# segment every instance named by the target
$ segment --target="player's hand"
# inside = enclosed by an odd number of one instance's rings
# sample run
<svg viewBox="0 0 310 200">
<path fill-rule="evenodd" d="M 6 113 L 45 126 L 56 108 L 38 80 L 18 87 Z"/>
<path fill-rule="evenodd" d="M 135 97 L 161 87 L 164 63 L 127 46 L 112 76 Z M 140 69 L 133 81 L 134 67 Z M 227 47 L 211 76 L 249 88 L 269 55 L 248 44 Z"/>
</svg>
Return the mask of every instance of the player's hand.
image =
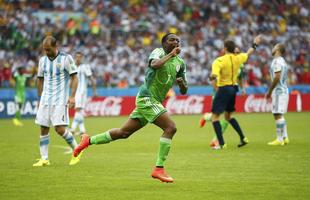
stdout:
<svg viewBox="0 0 310 200">
<path fill-rule="evenodd" d="M 184 82 L 183 78 L 182 77 L 178 77 L 176 80 L 177 84 L 180 85 L 185 85 Z"/>
<path fill-rule="evenodd" d="M 75 98 L 71 96 L 70 96 L 68 100 L 68 104 L 69 108 L 74 108 L 75 106 Z"/>
<path fill-rule="evenodd" d="M 271 93 L 267 92 L 265 95 L 265 99 L 268 101 L 272 100 L 271 99 Z"/>
<path fill-rule="evenodd" d="M 262 35 L 259 35 L 255 37 L 253 42 L 258 45 L 261 43 L 262 39 Z"/>
<path fill-rule="evenodd" d="M 174 56 L 178 55 L 181 51 L 181 48 L 180 47 L 176 47 L 169 53 L 173 56 Z"/>
</svg>

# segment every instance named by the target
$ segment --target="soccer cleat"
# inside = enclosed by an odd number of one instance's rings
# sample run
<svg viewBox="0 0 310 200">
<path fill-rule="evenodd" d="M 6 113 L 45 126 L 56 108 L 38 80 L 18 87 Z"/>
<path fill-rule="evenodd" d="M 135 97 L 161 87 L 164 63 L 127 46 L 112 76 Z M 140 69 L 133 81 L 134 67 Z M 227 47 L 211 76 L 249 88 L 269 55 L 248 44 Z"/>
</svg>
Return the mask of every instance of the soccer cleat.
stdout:
<svg viewBox="0 0 310 200">
<path fill-rule="evenodd" d="M 199 127 L 201 128 L 205 125 L 206 121 L 204 118 L 201 118 L 199 122 Z"/>
<path fill-rule="evenodd" d="M 90 144 L 90 137 L 86 134 L 84 134 L 81 136 L 81 140 L 79 145 L 74 149 L 73 154 L 74 157 L 77 157 L 81 152 L 82 151 L 87 148 Z"/>
<path fill-rule="evenodd" d="M 77 157 L 72 156 L 70 161 L 69 164 L 70 165 L 75 165 L 79 162 L 81 157 L 83 153 L 83 150 L 82 153 L 81 151 Z"/>
<path fill-rule="evenodd" d="M 210 146 L 211 148 L 219 145 L 219 143 L 217 139 L 213 139 L 210 144 Z"/>
<path fill-rule="evenodd" d="M 16 126 L 23 126 L 23 123 L 19 120 L 17 118 L 13 118 L 13 124 Z"/>
<path fill-rule="evenodd" d="M 249 142 L 248 138 L 244 137 L 246 138 L 243 138 L 237 146 L 240 147 L 242 147 L 248 144 Z"/>
<path fill-rule="evenodd" d="M 175 180 L 167 174 L 165 172 L 164 168 L 155 167 L 152 172 L 151 175 L 154 179 L 158 179 L 163 182 L 170 183 L 171 183 Z"/>
<path fill-rule="evenodd" d="M 268 145 L 275 146 L 283 146 L 284 144 L 284 142 L 282 141 L 278 141 L 280 140 L 276 139 L 273 141 L 268 143 Z"/>
<path fill-rule="evenodd" d="M 284 145 L 285 145 L 289 144 L 289 140 L 290 139 L 286 138 L 284 140 Z"/>
<path fill-rule="evenodd" d="M 49 166 L 50 164 L 49 160 L 39 159 L 37 159 L 37 162 L 33 164 L 33 167 L 38 167 Z"/>
<path fill-rule="evenodd" d="M 201 119 L 200 118 L 199 125 L 201 129 L 205 124 L 207 121 L 211 121 L 211 119 L 212 113 L 205 113 Z"/>
<path fill-rule="evenodd" d="M 227 148 L 227 144 L 223 144 L 225 145 L 217 145 L 211 148 L 214 150 L 219 150 L 226 149 Z"/>
</svg>

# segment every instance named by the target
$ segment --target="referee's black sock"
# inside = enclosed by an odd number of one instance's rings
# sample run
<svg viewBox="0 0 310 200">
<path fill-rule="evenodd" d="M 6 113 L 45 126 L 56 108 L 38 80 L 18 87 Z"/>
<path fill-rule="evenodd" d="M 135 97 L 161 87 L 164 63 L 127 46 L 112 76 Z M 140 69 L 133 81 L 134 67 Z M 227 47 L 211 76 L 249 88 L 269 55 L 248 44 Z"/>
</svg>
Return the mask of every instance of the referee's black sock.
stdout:
<svg viewBox="0 0 310 200">
<path fill-rule="evenodd" d="M 231 118 L 229 121 L 229 122 L 232 126 L 236 132 L 237 132 L 240 137 L 241 142 L 244 138 L 245 137 L 239 125 L 239 124 L 235 118 Z"/>
<path fill-rule="evenodd" d="M 224 141 L 222 134 L 222 131 L 221 126 L 219 121 L 215 121 L 211 124 L 213 124 L 213 127 L 215 132 L 217 136 L 217 138 L 219 142 L 219 143 L 221 146 L 225 144 Z"/>
</svg>

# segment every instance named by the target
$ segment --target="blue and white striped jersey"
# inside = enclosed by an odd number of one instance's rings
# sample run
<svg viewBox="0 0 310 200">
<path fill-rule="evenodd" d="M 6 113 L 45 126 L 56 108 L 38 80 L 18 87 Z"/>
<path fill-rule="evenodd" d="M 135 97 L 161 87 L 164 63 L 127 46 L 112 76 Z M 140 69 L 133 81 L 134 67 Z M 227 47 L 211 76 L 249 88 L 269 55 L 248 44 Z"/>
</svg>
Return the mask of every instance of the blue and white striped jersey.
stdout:
<svg viewBox="0 0 310 200">
<path fill-rule="evenodd" d="M 273 81 L 276 72 L 281 72 L 280 80 L 279 81 L 274 90 L 275 94 L 288 94 L 287 80 L 288 72 L 288 66 L 286 62 L 283 57 L 276 57 L 278 58 L 274 58 L 271 64 L 270 71 L 271 80 Z"/>
<path fill-rule="evenodd" d="M 78 81 L 79 79 L 77 91 L 78 94 L 82 94 L 86 93 L 87 95 L 88 76 L 89 78 L 92 74 L 91 69 L 89 64 L 82 64 L 77 68 L 78 70 Z"/>
<path fill-rule="evenodd" d="M 39 65 L 37 77 L 44 77 L 43 89 L 40 102 L 41 105 L 66 105 L 69 97 L 69 88 L 70 90 L 69 83 L 71 74 L 77 73 L 77 68 L 73 59 L 71 55 L 61 52 L 59 52 L 55 59 L 51 60 L 46 56 L 42 56 L 39 61 Z"/>
</svg>

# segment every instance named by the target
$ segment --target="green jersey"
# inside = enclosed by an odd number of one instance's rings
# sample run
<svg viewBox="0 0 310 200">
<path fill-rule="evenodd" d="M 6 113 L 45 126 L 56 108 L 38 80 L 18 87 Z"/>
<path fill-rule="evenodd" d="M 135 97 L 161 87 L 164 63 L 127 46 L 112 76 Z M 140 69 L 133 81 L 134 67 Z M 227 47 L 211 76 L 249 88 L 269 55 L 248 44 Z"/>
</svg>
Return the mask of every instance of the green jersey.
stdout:
<svg viewBox="0 0 310 200">
<path fill-rule="evenodd" d="M 24 103 L 25 99 L 25 89 L 26 81 L 29 76 L 30 75 L 22 74 L 22 75 L 16 72 L 14 75 L 15 81 L 15 101 L 19 103 Z"/>
<path fill-rule="evenodd" d="M 168 60 L 164 65 L 159 68 L 153 68 L 150 66 L 152 59 L 159 59 L 166 55 L 166 54 L 163 48 L 157 48 L 152 51 L 149 57 L 148 62 L 148 67 L 146 71 L 145 79 L 144 83 L 139 89 L 138 97 L 151 97 L 155 99 L 160 102 L 163 102 L 169 90 L 173 85 L 177 77 L 182 77 L 186 83 L 186 66 L 182 58 L 178 56 L 173 57 Z"/>
</svg>

